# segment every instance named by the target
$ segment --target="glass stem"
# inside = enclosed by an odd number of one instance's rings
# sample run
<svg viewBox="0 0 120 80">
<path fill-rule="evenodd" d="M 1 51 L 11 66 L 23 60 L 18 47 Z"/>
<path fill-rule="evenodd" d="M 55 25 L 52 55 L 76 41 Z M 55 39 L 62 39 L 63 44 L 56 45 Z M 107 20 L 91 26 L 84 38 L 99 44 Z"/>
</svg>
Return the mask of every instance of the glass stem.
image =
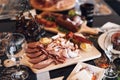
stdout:
<svg viewBox="0 0 120 80">
<path fill-rule="evenodd" d="M 16 65 L 18 72 L 20 69 L 20 57 L 17 57 L 16 60 Z"/>
<path fill-rule="evenodd" d="M 117 75 L 116 67 L 113 62 L 114 58 L 111 53 L 110 59 L 108 60 L 110 60 L 108 69 L 106 74 L 108 75 L 106 76 L 112 77 L 116 77 Z"/>
<path fill-rule="evenodd" d="M 109 64 L 109 68 L 110 68 L 113 69 L 111 68 L 115 65 L 114 64 L 113 62 L 114 58 L 111 52 L 109 52 L 110 56 L 109 60 L 110 60 Z"/>
<path fill-rule="evenodd" d="M 111 56 L 109 64 L 110 66 L 111 69 L 114 64 L 113 61 L 113 57 Z"/>
</svg>

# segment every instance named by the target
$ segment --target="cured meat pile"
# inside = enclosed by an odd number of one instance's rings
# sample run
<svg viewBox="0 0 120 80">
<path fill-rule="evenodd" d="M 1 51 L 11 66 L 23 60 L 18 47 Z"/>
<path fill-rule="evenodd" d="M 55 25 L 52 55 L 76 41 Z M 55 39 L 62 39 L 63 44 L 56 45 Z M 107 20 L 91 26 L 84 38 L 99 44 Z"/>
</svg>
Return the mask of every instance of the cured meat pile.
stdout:
<svg viewBox="0 0 120 80">
<path fill-rule="evenodd" d="M 64 63 L 68 57 L 69 58 L 77 57 L 80 52 L 80 49 L 78 49 L 78 46 L 68 40 L 63 38 L 64 37 L 59 37 L 55 39 L 52 39 L 52 42 L 46 45 L 43 44 L 39 42 L 36 42 L 28 43 L 28 48 L 26 49 L 26 53 L 28 54 L 26 54 L 29 58 L 29 62 L 33 64 L 33 66 L 31 67 L 38 69 L 44 68 L 51 64 L 52 63 L 57 64 Z"/>
<path fill-rule="evenodd" d="M 29 43 L 28 46 L 27 50 L 26 51 L 27 55 L 30 59 L 29 58 L 29 62 L 33 64 L 33 66 L 31 67 L 38 69 L 39 69 L 43 68 L 47 66 L 53 62 L 52 56 L 49 56 L 45 49 L 41 46 L 43 45 L 41 45 L 36 42 L 31 42 L 33 43 Z"/>
<path fill-rule="evenodd" d="M 33 66 L 32 67 L 36 69 L 39 69 L 44 68 L 51 64 L 51 63 L 55 64 L 59 64 L 64 63 L 67 59 L 72 58 L 78 57 L 79 56 L 80 58 L 80 50 L 77 44 L 75 44 L 72 42 L 69 41 L 71 40 L 64 38 L 66 37 L 62 37 L 59 35 L 58 34 L 57 38 L 52 38 L 52 41 L 50 43 L 46 44 L 48 41 L 47 39 L 42 39 L 45 40 L 46 40 L 46 43 L 44 40 L 45 44 L 41 42 L 42 40 L 38 42 L 34 42 L 28 43 L 28 48 L 26 50 L 26 54 L 29 58 L 29 62 L 33 64 Z M 87 38 L 85 41 L 86 43 Z M 81 37 L 80 38 L 81 40 Z"/>
<path fill-rule="evenodd" d="M 63 27 L 61 28 L 65 29 L 69 31 L 76 32 L 80 29 L 81 24 L 82 26 L 83 21 L 81 17 L 76 15 L 77 16 L 71 17 L 69 15 L 65 15 L 57 13 L 49 12 L 43 12 L 42 14 L 38 15 L 36 15 L 36 19 L 38 23 L 43 24 L 46 26 L 44 27 L 51 28 L 55 28 L 60 27 L 58 28 Z"/>
</svg>

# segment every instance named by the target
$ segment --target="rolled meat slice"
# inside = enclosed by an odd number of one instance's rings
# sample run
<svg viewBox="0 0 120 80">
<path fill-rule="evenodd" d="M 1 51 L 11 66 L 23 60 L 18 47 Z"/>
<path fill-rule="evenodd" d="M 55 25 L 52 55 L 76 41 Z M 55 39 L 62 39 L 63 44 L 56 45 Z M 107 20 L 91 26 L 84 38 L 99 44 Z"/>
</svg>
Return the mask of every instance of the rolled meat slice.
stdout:
<svg viewBox="0 0 120 80">
<path fill-rule="evenodd" d="M 33 65 L 32 67 L 36 69 L 41 69 L 46 67 L 52 63 L 53 61 L 54 60 L 50 58 L 48 59 L 47 59 L 38 63 Z"/>
<path fill-rule="evenodd" d="M 26 55 L 30 58 L 35 58 L 43 54 L 42 52 L 37 52 L 35 53 L 27 53 Z"/>
<path fill-rule="evenodd" d="M 36 64 L 48 58 L 47 57 L 45 54 L 42 54 L 42 55 L 32 59 L 29 59 L 29 62 L 35 64 Z"/>
</svg>

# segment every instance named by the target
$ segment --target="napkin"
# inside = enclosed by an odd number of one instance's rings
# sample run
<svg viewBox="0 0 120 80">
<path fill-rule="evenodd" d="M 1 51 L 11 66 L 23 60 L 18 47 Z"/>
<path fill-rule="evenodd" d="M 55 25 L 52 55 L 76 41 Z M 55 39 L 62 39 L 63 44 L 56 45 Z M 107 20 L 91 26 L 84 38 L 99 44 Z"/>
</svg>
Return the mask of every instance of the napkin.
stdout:
<svg viewBox="0 0 120 80">
<path fill-rule="evenodd" d="M 37 80 L 50 80 L 50 78 L 49 71 L 47 71 L 45 72 L 35 74 L 37 75 Z"/>
<path fill-rule="evenodd" d="M 100 33 L 101 32 L 105 32 L 111 29 L 113 29 L 120 28 L 120 25 L 110 22 L 105 23 L 101 28 L 99 28 Z"/>
</svg>

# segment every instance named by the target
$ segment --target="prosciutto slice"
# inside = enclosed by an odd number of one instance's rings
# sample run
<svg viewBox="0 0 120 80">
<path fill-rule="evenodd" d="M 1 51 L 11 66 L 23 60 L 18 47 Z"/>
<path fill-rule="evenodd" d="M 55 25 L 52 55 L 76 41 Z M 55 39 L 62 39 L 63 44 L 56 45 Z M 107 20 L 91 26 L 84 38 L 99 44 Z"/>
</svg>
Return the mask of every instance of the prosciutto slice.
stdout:
<svg viewBox="0 0 120 80">
<path fill-rule="evenodd" d="M 41 69 L 46 67 L 52 63 L 53 61 L 54 60 L 50 58 L 48 59 L 47 59 L 38 63 L 33 65 L 32 67 L 36 69 Z"/>
<path fill-rule="evenodd" d="M 43 54 L 42 52 L 37 52 L 35 53 L 27 53 L 26 55 L 30 58 L 35 58 Z"/>
<path fill-rule="evenodd" d="M 45 54 L 42 54 L 42 55 L 35 58 L 29 60 L 29 62 L 35 64 L 40 62 L 48 58 L 47 57 Z"/>
</svg>

